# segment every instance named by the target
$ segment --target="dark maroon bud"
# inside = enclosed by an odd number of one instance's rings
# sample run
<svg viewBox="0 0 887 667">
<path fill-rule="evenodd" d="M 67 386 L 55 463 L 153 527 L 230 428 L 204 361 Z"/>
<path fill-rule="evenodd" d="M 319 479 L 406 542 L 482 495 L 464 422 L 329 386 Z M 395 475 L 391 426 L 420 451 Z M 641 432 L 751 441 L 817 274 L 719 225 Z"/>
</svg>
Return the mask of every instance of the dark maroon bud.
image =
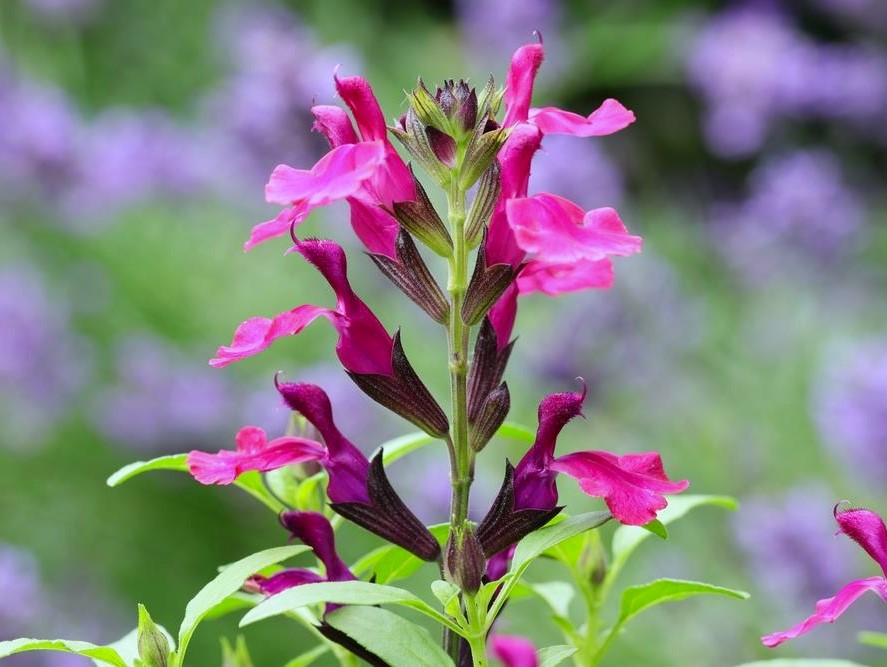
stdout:
<svg viewBox="0 0 887 667">
<path fill-rule="evenodd" d="M 392 355 L 393 374 L 389 376 L 377 374 L 361 374 L 348 371 L 350 377 L 364 393 L 384 407 L 399 415 L 434 437 L 443 437 L 449 432 L 449 423 L 446 415 L 412 367 L 403 350 L 399 331 L 395 334 Z"/>
<path fill-rule="evenodd" d="M 489 319 L 485 318 L 481 325 L 475 342 L 474 353 L 469 373 L 468 384 L 468 411 L 469 421 L 476 421 L 482 409 L 488 395 L 501 383 L 513 346 L 514 342 L 510 342 L 499 350 L 496 332 Z"/>
<path fill-rule="evenodd" d="M 466 291 L 461 314 L 463 321 L 471 327 L 481 321 L 490 309 L 504 292 L 512 284 L 518 272 L 508 264 L 496 264 L 487 268 L 485 258 L 485 253 L 482 249 L 477 255 L 476 265 L 473 274 Z"/>
<path fill-rule="evenodd" d="M 369 256 L 384 275 L 408 297 L 421 308 L 434 320 L 443 325 L 447 325 L 449 318 L 449 302 L 433 277 L 410 236 L 405 230 L 401 229 L 397 237 L 395 247 L 397 257 L 396 261 L 386 255 L 369 253 Z"/>
<path fill-rule="evenodd" d="M 499 387 L 488 394 L 475 421 L 470 424 L 469 445 L 476 452 L 480 452 L 495 434 L 506 418 L 510 408 L 510 394 L 506 383 L 502 383 Z"/>
<path fill-rule="evenodd" d="M 425 132 L 431 149 L 437 159 L 451 169 L 456 166 L 457 148 L 455 140 L 449 135 L 433 127 L 427 126 Z"/>
<path fill-rule="evenodd" d="M 359 503 L 331 503 L 332 509 L 342 516 L 371 532 L 427 561 L 437 560 L 440 555 L 440 546 L 436 539 L 425 526 L 405 504 L 390 484 L 384 469 L 382 451 L 371 460 L 367 480 L 367 489 L 371 504 Z"/>
<path fill-rule="evenodd" d="M 516 543 L 532 532 L 544 526 L 562 510 L 562 505 L 549 509 L 529 509 L 515 510 L 514 487 L 514 467 L 506 460 L 506 470 L 502 486 L 488 513 L 477 528 L 477 535 L 486 557 L 490 557 Z"/>
<path fill-rule="evenodd" d="M 453 117 L 456 122 L 464 132 L 470 132 L 474 129 L 477 122 L 478 110 L 478 104 L 476 91 L 472 88 L 465 97 L 461 99 L 458 109 Z M 459 83 L 464 86 L 464 82 Z"/>
<path fill-rule="evenodd" d="M 466 524 L 450 534 L 444 554 L 444 574 L 446 579 L 457 586 L 468 594 L 474 594 L 479 590 L 486 567 L 486 559 L 481 545 L 470 524 Z"/>
<path fill-rule="evenodd" d="M 453 246 L 450 234 L 434 207 L 421 183 L 413 174 L 416 193 L 416 201 L 408 202 L 394 202 L 393 207 L 393 213 L 402 227 L 439 255 L 446 258 L 452 257 Z"/>
<path fill-rule="evenodd" d="M 498 160 L 494 160 L 484 173 L 480 177 L 477 190 L 466 220 L 466 241 L 471 248 L 475 247 L 482 241 L 501 192 L 501 169 Z"/>
<path fill-rule="evenodd" d="M 442 111 L 448 118 L 452 118 L 458 106 L 458 102 L 453 92 L 452 86 L 445 82 L 443 89 L 438 88 L 436 96 L 435 96 Z"/>
</svg>

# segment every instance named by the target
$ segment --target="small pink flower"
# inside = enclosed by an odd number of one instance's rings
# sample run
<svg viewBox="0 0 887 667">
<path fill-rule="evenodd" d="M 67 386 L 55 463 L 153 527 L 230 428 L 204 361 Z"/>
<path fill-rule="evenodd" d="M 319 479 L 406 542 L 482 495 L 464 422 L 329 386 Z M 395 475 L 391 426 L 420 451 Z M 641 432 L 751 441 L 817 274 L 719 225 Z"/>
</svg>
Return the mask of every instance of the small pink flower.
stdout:
<svg viewBox="0 0 887 667">
<path fill-rule="evenodd" d="M 264 472 L 278 469 L 286 465 L 321 459 L 326 455 L 326 450 L 321 443 L 298 437 L 281 437 L 268 441 L 266 432 L 257 426 L 246 426 L 239 430 L 235 438 L 236 451 L 221 450 L 216 455 L 194 450 L 188 455 L 187 464 L 192 475 L 203 484 L 230 484 L 240 475 L 248 471 L 257 471 Z"/>
<path fill-rule="evenodd" d="M 501 661 L 504 667 L 538 667 L 538 660 L 535 648 L 531 641 L 521 636 L 494 635 L 490 640 L 493 652 L 496 658 Z"/>
<path fill-rule="evenodd" d="M 275 168 L 265 188 L 266 201 L 287 206 L 277 217 L 254 227 L 243 249 L 248 250 L 266 240 L 287 234 L 293 225 L 298 225 L 314 209 L 348 197 L 358 192 L 383 164 L 386 152 L 383 142 L 374 141 L 342 145 L 329 152 L 309 170 L 300 170 L 281 164 Z"/>
<path fill-rule="evenodd" d="M 887 603 L 887 578 L 882 575 L 868 578 L 852 581 L 838 591 L 834 597 L 821 600 L 816 603 L 815 612 L 805 620 L 787 630 L 762 637 L 762 643 L 768 647 L 775 647 L 786 641 L 797 637 L 824 623 L 833 623 L 851 605 L 867 591 L 873 591 Z M 836 505 L 834 513 L 839 527 L 838 534 L 843 533 L 859 544 L 878 564 L 887 576 L 887 528 L 882 518 L 871 510 L 859 508 L 841 510 Z"/>
<path fill-rule="evenodd" d="M 582 490 L 589 495 L 603 498 L 614 517 L 622 523 L 628 525 L 644 525 L 655 519 L 657 511 L 664 509 L 668 504 L 663 494 L 681 493 L 690 485 L 686 480 L 675 482 L 669 480 L 664 470 L 660 455 L 656 452 L 650 452 L 620 456 L 604 451 L 585 451 L 565 455 L 555 460 L 551 465 L 551 469 L 577 479 Z"/>
<path fill-rule="evenodd" d="M 347 279 L 347 264 L 344 252 L 337 243 L 323 240 L 305 240 L 296 242 L 294 249 L 319 270 L 336 294 L 337 303 L 334 309 L 311 305 L 304 305 L 278 315 L 271 319 L 258 317 L 247 319 L 236 330 L 231 345 L 220 347 L 209 365 L 221 367 L 263 351 L 278 338 L 297 334 L 318 317 L 327 317 L 340 336 L 335 350 L 344 367 L 352 372 L 391 375 L 393 340 L 366 304 L 354 293 Z"/>
<path fill-rule="evenodd" d="M 395 241 L 399 228 L 396 219 L 388 213 L 394 202 L 416 200 L 415 184 L 407 166 L 388 139 L 387 129 L 382 111 L 369 83 L 360 76 L 342 77 L 335 76 L 335 83 L 339 95 L 351 111 L 357 126 L 357 133 L 346 112 L 339 107 L 319 105 L 312 108 L 315 118 L 314 129 L 325 136 L 333 149 L 362 140 L 366 142 L 381 142 L 384 146 L 384 158 L 379 168 L 375 170 L 372 178 L 364 182 L 361 188 L 347 197 L 351 212 L 351 224 L 358 237 L 371 252 L 395 258 Z"/>
<path fill-rule="evenodd" d="M 672 482 L 666 476 L 659 453 L 652 452 L 619 456 L 605 451 L 581 451 L 555 458 L 555 448 L 559 433 L 570 420 L 581 414 L 581 409 L 586 393 L 561 393 L 548 395 L 539 406 L 539 425 L 534 443 L 514 469 L 514 510 L 555 508 L 558 498 L 556 475 L 561 472 L 575 478 L 584 492 L 592 496 L 603 498 L 614 518 L 626 525 L 643 525 L 656 518 L 656 513 L 667 506 L 665 494 L 679 493 L 689 486 L 687 481 Z"/>
</svg>

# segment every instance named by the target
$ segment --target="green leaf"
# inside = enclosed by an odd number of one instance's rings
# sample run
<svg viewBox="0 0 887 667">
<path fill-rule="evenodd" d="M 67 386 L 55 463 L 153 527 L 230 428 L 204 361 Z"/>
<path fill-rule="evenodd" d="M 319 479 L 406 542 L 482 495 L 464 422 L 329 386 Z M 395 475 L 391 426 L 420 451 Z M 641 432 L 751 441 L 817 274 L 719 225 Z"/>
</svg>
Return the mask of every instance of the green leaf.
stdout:
<svg viewBox="0 0 887 667">
<path fill-rule="evenodd" d="M 172 455 L 163 456 L 147 461 L 137 461 L 129 464 L 123 467 L 113 474 L 107 480 L 107 485 L 111 487 L 115 487 L 130 479 L 143 473 L 154 470 L 170 470 L 184 472 L 188 472 L 187 461 L 187 454 L 174 454 Z"/>
<path fill-rule="evenodd" d="M 426 562 L 401 547 L 394 545 L 385 545 L 374 550 L 357 561 L 351 568 L 356 575 L 372 574 L 377 584 L 390 584 L 396 581 L 409 577 L 421 568 Z M 442 546 L 445 542 L 449 528 L 449 524 L 439 524 L 428 528 Z"/>
<path fill-rule="evenodd" d="M 667 528 L 662 522 L 656 519 L 640 527 L 659 537 L 664 540 L 667 540 L 669 536 Z"/>
<path fill-rule="evenodd" d="M 656 605 L 683 600 L 692 596 L 707 594 L 722 595 L 739 599 L 749 599 L 749 594 L 745 592 L 699 582 L 671 579 L 659 579 L 645 584 L 626 588 L 622 595 L 620 615 L 615 626 L 622 626 L 638 614 Z"/>
<path fill-rule="evenodd" d="M 348 582 L 324 582 L 299 586 L 284 591 L 266 600 L 246 614 L 240 622 L 241 627 L 275 616 L 288 613 L 298 608 L 321 603 L 328 603 L 358 605 L 371 605 L 394 604 L 411 608 L 432 618 L 438 622 L 461 634 L 461 629 L 432 607 L 409 591 L 395 587 L 359 581 Z"/>
<path fill-rule="evenodd" d="M 246 579 L 261 569 L 288 559 L 309 550 L 309 547 L 302 545 L 293 545 L 268 549 L 248 556 L 226 567 L 210 582 L 199 591 L 186 606 L 185 615 L 180 628 L 177 655 L 177 664 L 181 665 L 189 642 L 198 624 L 231 595 L 239 591 Z"/>
<path fill-rule="evenodd" d="M 737 501 L 727 496 L 701 495 L 677 495 L 669 497 L 667 507 L 658 513 L 658 521 L 663 527 L 681 518 L 694 508 L 709 505 L 716 506 L 731 510 L 735 510 L 738 506 Z M 612 544 L 612 568 L 618 571 L 634 550 L 654 532 L 649 523 L 646 527 L 626 526 L 621 526 L 614 532 Z"/>
<path fill-rule="evenodd" d="M 575 595 L 575 590 L 574 586 L 566 582 L 560 581 L 553 581 L 549 582 L 527 584 L 528 588 L 535 594 L 542 599 L 555 615 L 564 618 L 569 618 L 569 607 L 572 600 Z"/>
<path fill-rule="evenodd" d="M 387 465 L 435 441 L 435 438 L 423 432 L 414 432 L 390 440 L 380 445 L 374 453 L 369 456 L 371 460 L 376 452 L 380 450 L 384 451 L 383 458 L 383 462 Z"/>
<path fill-rule="evenodd" d="M 548 550 L 577 535 L 602 525 L 612 517 L 608 511 L 596 511 L 582 514 L 562 520 L 540 529 L 525 537 L 518 543 L 509 572 L 505 576 L 500 593 L 487 613 L 486 627 L 489 628 L 508 599 L 514 586 L 532 562 Z"/>
<path fill-rule="evenodd" d="M 100 646 L 81 641 L 59 639 L 51 640 L 46 640 L 26 638 L 0 642 L 0 659 L 14 654 L 31 651 L 44 650 L 75 654 L 91 658 L 99 662 L 117 667 L 128 667 L 117 651 L 109 646 Z"/>
<path fill-rule="evenodd" d="M 766 660 L 744 663 L 735 667 L 866 667 L 857 663 L 838 659 L 825 659 L 799 658 L 797 659 L 780 659 Z"/>
<path fill-rule="evenodd" d="M 505 421 L 496 432 L 496 436 L 506 438 L 512 439 L 531 444 L 535 441 L 535 431 L 529 427 L 513 422 Z"/>
<path fill-rule="evenodd" d="M 556 645 L 537 650 L 538 667 L 555 667 L 577 652 L 577 648 L 567 645 Z"/>
<path fill-rule="evenodd" d="M 286 663 L 285 667 L 307 667 L 313 663 L 319 658 L 328 652 L 330 648 L 328 644 L 323 644 L 303 653 Z"/>
<path fill-rule="evenodd" d="M 611 518 L 611 514 L 606 511 L 597 511 L 582 514 L 568 518 L 557 523 L 538 530 L 532 533 L 519 542 L 512 561 L 510 571 L 519 576 L 533 560 L 540 556 L 543 552 L 556 546 L 562 542 L 586 531 L 599 527 Z"/>
<path fill-rule="evenodd" d="M 175 454 L 160 457 L 147 461 L 137 461 L 123 467 L 109 477 L 106 482 L 108 486 L 115 487 L 143 473 L 155 470 L 168 470 L 182 472 L 189 472 L 187 464 L 187 454 Z M 250 471 L 240 475 L 233 484 L 257 499 L 275 512 L 279 512 L 285 509 L 281 502 L 269 493 L 262 482 L 261 475 L 255 471 Z"/>
<path fill-rule="evenodd" d="M 362 607 L 348 606 L 336 610 L 326 616 L 325 620 L 333 627 L 350 637 L 393 667 L 441 667 L 454 664 L 426 629 L 402 618 L 388 610 L 372 607 Z"/>
<path fill-rule="evenodd" d="M 860 643 L 883 649 L 887 649 L 887 634 L 868 631 L 865 631 L 858 633 L 857 638 Z"/>
</svg>

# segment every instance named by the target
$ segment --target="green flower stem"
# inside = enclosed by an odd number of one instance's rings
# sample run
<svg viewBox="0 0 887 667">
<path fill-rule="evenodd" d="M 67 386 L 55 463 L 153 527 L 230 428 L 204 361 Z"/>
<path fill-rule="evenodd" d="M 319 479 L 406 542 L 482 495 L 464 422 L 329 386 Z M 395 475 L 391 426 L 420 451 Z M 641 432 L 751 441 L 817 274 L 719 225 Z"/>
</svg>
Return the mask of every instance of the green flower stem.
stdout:
<svg viewBox="0 0 887 667">
<path fill-rule="evenodd" d="M 475 596 L 471 595 L 463 595 L 468 623 L 468 629 L 469 633 L 467 639 L 471 650 L 473 667 L 487 667 L 488 665 L 486 654 L 486 639 L 487 627 L 486 610 L 478 607 Z"/>
<path fill-rule="evenodd" d="M 448 335 L 448 362 L 451 391 L 451 434 L 447 443 L 450 451 L 452 493 L 449 532 L 451 537 L 461 530 L 467 518 L 471 484 L 474 476 L 474 454 L 468 443 L 467 379 L 468 374 L 470 329 L 462 320 L 462 308 L 468 281 L 468 249 L 465 239 L 466 193 L 458 187 L 458 168 L 453 173 L 451 185 L 447 193 L 448 217 L 454 250 L 449 262 L 449 274 L 447 288 L 450 298 L 450 318 L 447 329 Z M 475 665 L 486 665 L 485 648 L 485 638 L 482 633 L 479 638 L 469 640 Z M 455 663 L 458 663 L 460 640 L 451 633 L 444 633 L 444 647 Z"/>
<path fill-rule="evenodd" d="M 461 526 L 467 517 L 470 488 L 473 478 L 473 454 L 468 445 L 467 395 L 468 353 L 470 328 L 463 323 L 461 312 L 468 280 L 467 259 L 464 226 L 466 216 L 465 207 L 465 193 L 458 188 L 458 179 L 454 177 L 448 196 L 449 222 L 454 244 L 454 251 L 449 268 L 448 291 L 451 297 L 450 318 L 448 326 L 448 360 L 450 376 L 452 411 L 452 442 L 455 465 L 451 471 L 452 494 L 450 528 L 451 532 Z"/>
</svg>

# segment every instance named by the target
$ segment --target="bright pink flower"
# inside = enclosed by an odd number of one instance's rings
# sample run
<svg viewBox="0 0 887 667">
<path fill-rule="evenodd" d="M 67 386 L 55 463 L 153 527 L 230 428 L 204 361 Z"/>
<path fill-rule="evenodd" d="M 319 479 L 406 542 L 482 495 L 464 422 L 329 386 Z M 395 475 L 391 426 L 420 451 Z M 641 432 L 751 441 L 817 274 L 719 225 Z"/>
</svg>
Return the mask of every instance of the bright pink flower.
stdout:
<svg viewBox="0 0 887 667">
<path fill-rule="evenodd" d="M 536 260 L 545 264 L 564 264 L 587 260 L 600 260 L 612 255 L 626 256 L 640 251 L 642 241 L 640 237 L 630 235 L 615 210 L 611 208 L 594 209 L 586 213 L 576 204 L 564 198 L 546 192 L 529 197 L 509 199 L 505 207 L 508 221 L 518 244 L 524 250 L 533 254 Z"/>
<path fill-rule="evenodd" d="M 335 82 L 339 95 L 351 111 L 357 126 L 356 132 L 346 112 L 339 107 L 319 105 L 312 108 L 315 118 L 314 129 L 325 136 L 333 149 L 359 141 L 358 135 L 365 142 L 380 142 L 385 146 L 383 163 L 374 172 L 372 178 L 364 182 L 361 188 L 347 197 L 351 210 L 351 222 L 356 234 L 371 252 L 383 254 L 393 258 L 395 254 L 394 246 L 399 227 L 398 223 L 385 209 L 391 209 L 393 202 L 412 201 L 416 199 L 415 183 L 407 166 L 387 137 L 387 129 L 382 111 L 369 83 L 361 77 L 356 76 L 340 78 L 336 75 Z"/>
<path fill-rule="evenodd" d="M 299 170 L 283 164 L 275 168 L 265 188 L 266 201 L 289 207 L 273 219 L 262 223 L 254 227 L 243 249 L 248 250 L 266 240 L 287 234 L 293 225 L 298 225 L 314 209 L 346 198 L 359 192 L 384 164 L 386 149 L 382 141 L 373 141 L 342 145 L 329 152 L 309 170 Z"/>
<path fill-rule="evenodd" d="M 522 123 L 529 123 L 535 126 L 544 134 L 564 134 L 580 137 L 603 136 L 620 131 L 635 121 L 635 115 L 615 99 L 606 99 L 601 106 L 586 117 L 554 107 L 530 108 L 536 75 L 544 59 L 543 44 L 525 44 L 514 53 L 507 75 L 504 101 L 506 113 L 503 123 L 504 127 L 512 127 Z"/>
<path fill-rule="evenodd" d="M 263 351 L 275 340 L 284 336 L 295 335 L 320 316 L 327 318 L 340 335 L 335 351 L 345 368 L 352 372 L 391 375 L 393 340 L 366 304 L 354 293 L 347 279 L 347 264 L 344 252 L 338 244 L 324 240 L 305 240 L 296 242 L 294 249 L 319 270 L 336 294 L 337 302 L 335 309 L 309 305 L 304 305 L 278 315 L 272 319 L 257 317 L 246 320 L 236 330 L 231 345 L 220 347 L 209 365 L 221 367 Z"/>
<path fill-rule="evenodd" d="M 187 464 L 192 475 L 203 484 L 230 484 L 241 474 L 248 471 L 271 471 L 290 464 L 322 459 L 327 452 L 321 443 L 298 437 L 281 437 L 268 441 L 266 432 L 257 426 L 246 426 L 239 430 L 236 436 L 236 451 L 221 450 L 215 455 L 194 450 L 188 455 Z"/>
<path fill-rule="evenodd" d="M 620 456 L 604 451 L 585 451 L 568 454 L 557 459 L 551 465 L 551 469 L 575 478 L 584 492 L 590 495 L 603 498 L 614 517 L 622 523 L 629 525 L 645 525 L 656 518 L 656 512 L 665 508 L 667 504 L 664 494 L 682 493 L 689 485 L 688 481 L 671 482 L 664 471 L 660 455 L 656 452 L 650 452 Z"/>
<path fill-rule="evenodd" d="M 258 427 L 246 426 L 237 433 L 237 451 L 219 451 L 216 455 L 193 450 L 187 457 L 190 473 L 202 484 L 230 484 L 241 474 L 248 471 L 268 472 L 290 464 L 312 460 L 320 463 L 328 473 L 327 495 L 335 503 L 370 503 L 367 487 L 369 462 L 362 452 L 343 436 L 336 427 L 332 415 L 332 409 L 328 396 L 319 386 L 304 383 L 294 384 L 278 384 L 277 388 L 287 405 L 304 416 L 318 430 L 323 442 L 294 437 L 281 437 L 269 442 L 264 431 Z"/>
<path fill-rule="evenodd" d="M 556 475 L 561 472 L 577 479 L 583 491 L 590 495 L 603 498 L 614 518 L 626 525 L 643 525 L 655 519 L 656 512 L 668 506 L 664 494 L 679 493 L 688 487 L 688 481 L 671 482 L 666 476 L 659 454 L 654 452 L 620 456 L 604 451 L 582 451 L 555 458 L 555 448 L 558 435 L 567 422 L 580 414 L 586 393 L 561 393 L 547 396 L 539 406 L 539 425 L 534 443 L 514 469 L 514 510 L 555 508 L 558 498 Z"/>
<path fill-rule="evenodd" d="M 535 648 L 531 641 L 523 637 L 518 636 L 494 635 L 490 640 L 493 652 L 496 658 L 501 661 L 504 667 L 538 667 L 538 660 Z"/>
<path fill-rule="evenodd" d="M 815 612 L 805 620 L 787 630 L 762 637 L 762 643 L 768 647 L 775 647 L 786 641 L 797 637 L 824 623 L 832 623 L 851 605 L 867 591 L 873 591 L 887 603 L 887 579 L 884 575 L 852 581 L 841 589 L 834 597 L 821 600 L 816 603 Z M 859 508 L 841 510 L 836 505 L 834 514 L 839 527 L 838 534 L 843 533 L 859 544 L 878 564 L 887 576 L 887 528 L 882 518 L 871 510 Z"/>
</svg>

